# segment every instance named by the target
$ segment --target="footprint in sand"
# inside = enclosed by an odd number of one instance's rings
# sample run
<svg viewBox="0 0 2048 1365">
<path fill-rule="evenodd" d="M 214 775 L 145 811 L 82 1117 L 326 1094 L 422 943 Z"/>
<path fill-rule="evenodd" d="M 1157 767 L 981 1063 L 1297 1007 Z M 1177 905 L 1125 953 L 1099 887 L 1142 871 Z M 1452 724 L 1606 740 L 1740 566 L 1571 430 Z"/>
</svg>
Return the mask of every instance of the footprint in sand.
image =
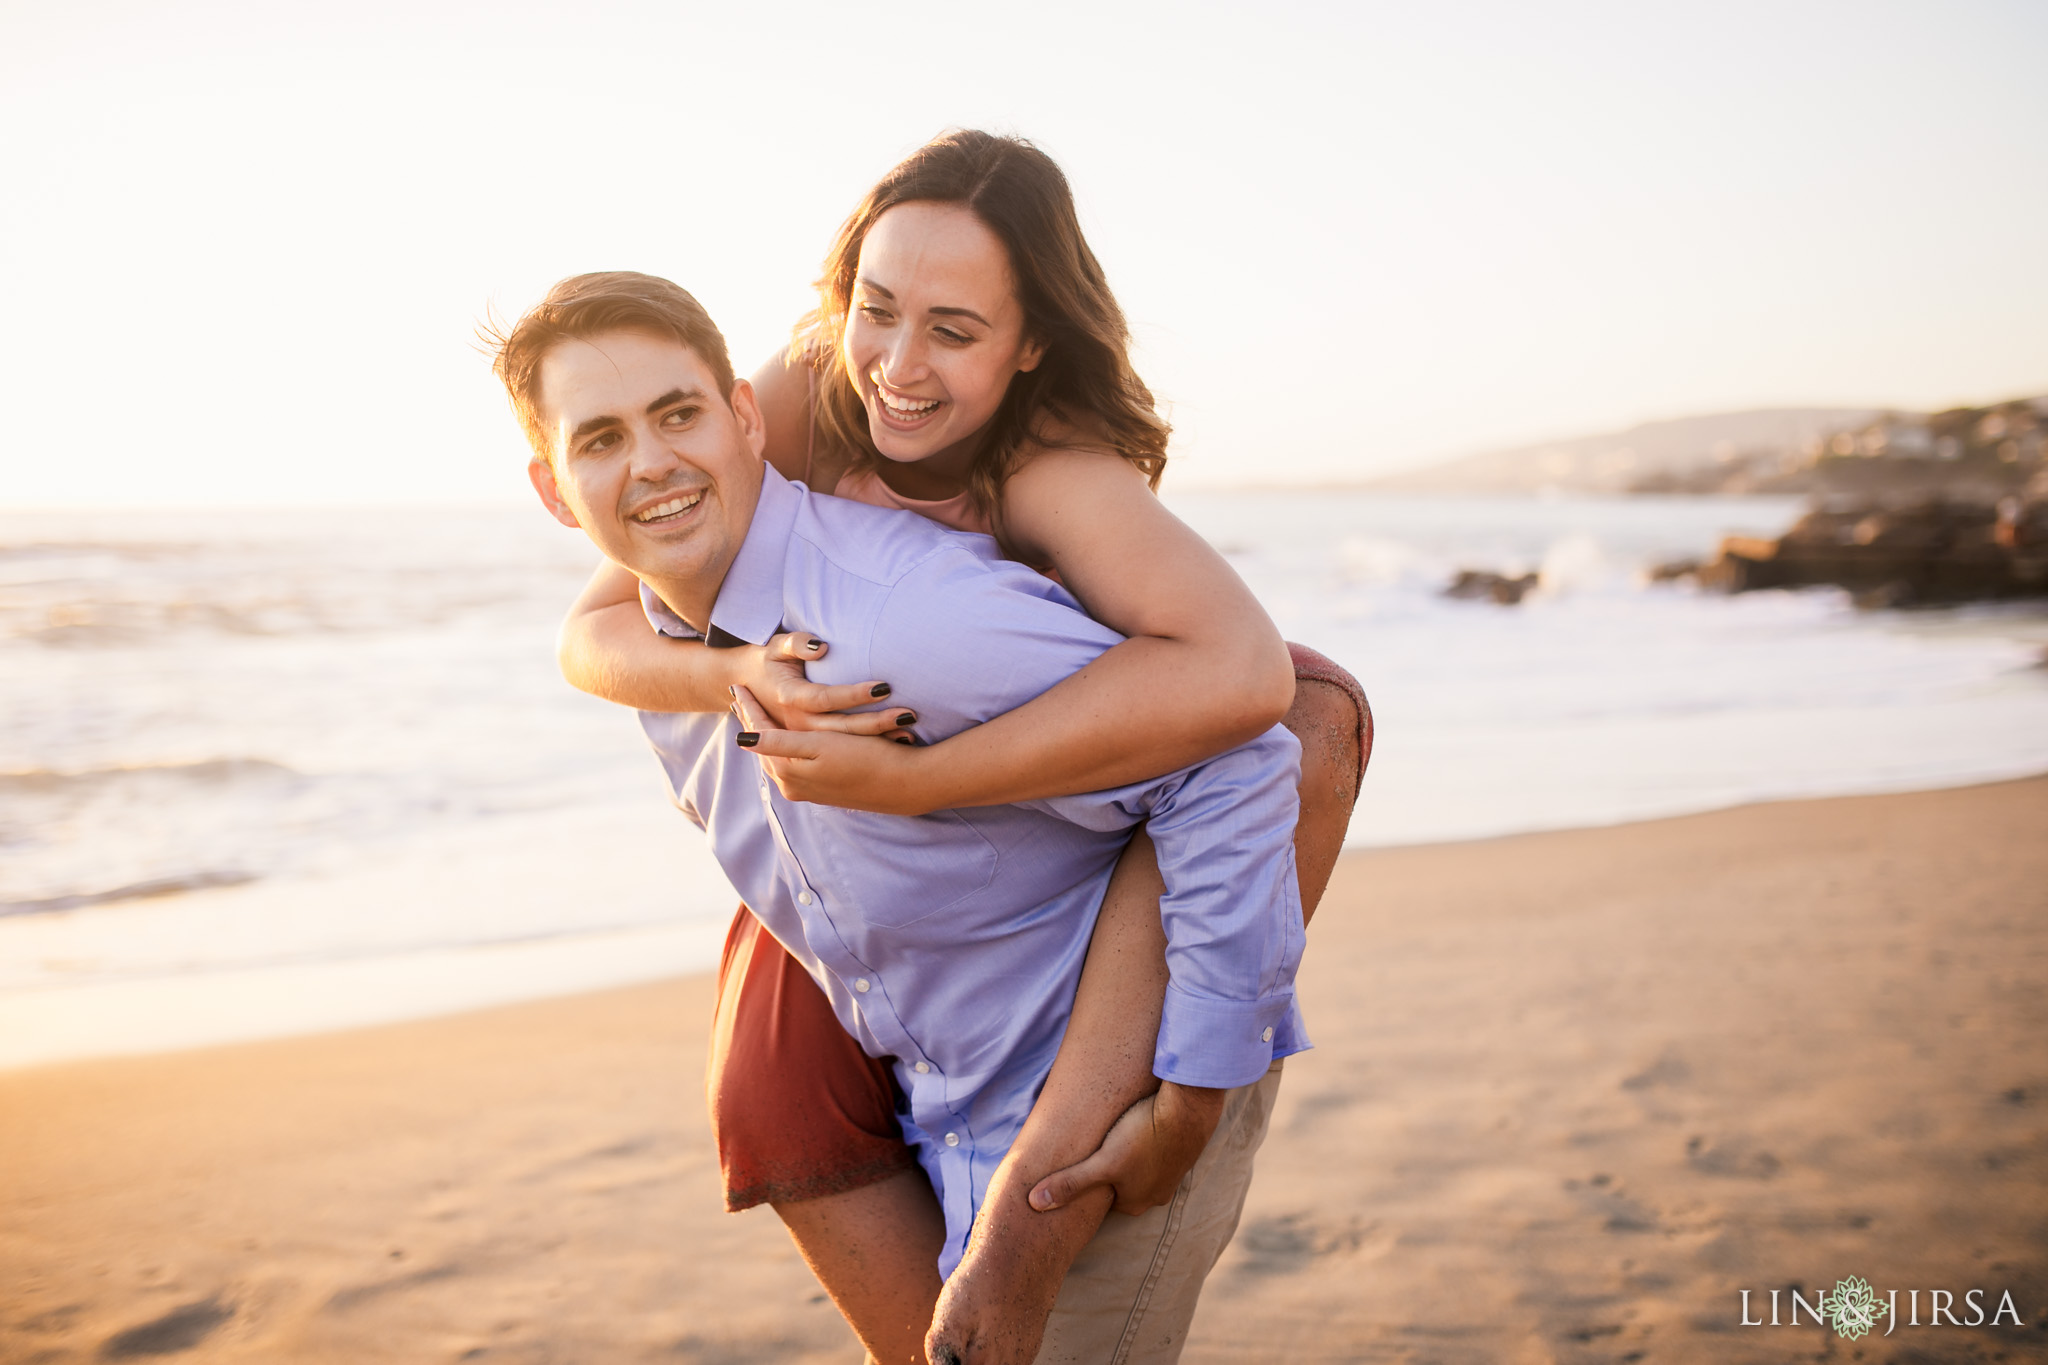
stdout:
<svg viewBox="0 0 2048 1365">
<path fill-rule="evenodd" d="M 1587 1211 L 1602 1219 L 1604 1230 L 1613 1234 L 1655 1231 L 1660 1225 L 1658 1213 L 1624 1192 L 1612 1176 L 1603 1173 L 1594 1175 L 1585 1181 L 1570 1179 L 1564 1180 L 1564 1188 Z"/>
<path fill-rule="evenodd" d="M 1319 1222 L 1307 1214 L 1293 1213 L 1254 1220 L 1241 1228 L 1234 1241 L 1240 1271 L 1259 1274 L 1288 1274 L 1298 1272 L 1319 1258 L 1354 1252 L 1362 1246 L 1373 1225 L 1356 1216 L 1340 1227 Z"/>
<path fill-rule="evenodd" d="M 1691 1079 L 1691 1067 L 1676 1051 L 1667 1049 L 1647 1066 L 1622 1080 L 1621 1089 L 1632 1091 L 1640 1091 L 1655 1088 L 1681 1085 Z"/>
<path fill-rule="evenodd" d="M 799 1343 L 784 1341 L 742 1341 L 708 1338 L 690 1335 L 673 1343 L 669 1349 L 675 1358 L 690 1365 L 772 1365 L 805 1352 Z"/>
<path fill-rule="evenodd" d="M 331 1295 L 324 1306 L 329 1311 L 347 1311 L 378 1298 L 457 1276 L 463 1272 L 459 1265 L 445 1263 L 426 1267 L 393 1277 L 343 1287 Z"/>
<path fill-rule="evenodd" d="M 102 1359 L 125 1359 L 172 1354 L 193 1348 L 234 1315 L 234 1309 L 216 1297 L 180 1306 L 153 1320 L 122 1331 L 104 1342 L 99 1353 Z"/>
<path fill-rule="evenodd" d="M 1687 1142 L 1687 1161 L 1694 1169 L 1710 1175 L 1761 1180 L 1771 1179 L 1783 1165 L 1775 1155 L 1750 1139 L 1738 1135 L 1711 1141 L 1696 1134 Z"/>
</svg>

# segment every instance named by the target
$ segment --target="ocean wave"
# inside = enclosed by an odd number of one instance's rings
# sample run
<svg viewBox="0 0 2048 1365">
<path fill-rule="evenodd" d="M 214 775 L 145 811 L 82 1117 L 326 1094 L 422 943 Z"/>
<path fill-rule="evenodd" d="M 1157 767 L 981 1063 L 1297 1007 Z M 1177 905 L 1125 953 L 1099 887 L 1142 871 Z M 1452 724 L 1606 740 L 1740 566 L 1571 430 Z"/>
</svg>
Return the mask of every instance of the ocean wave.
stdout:
<svg viewBox="0 0 2048 1365">
<path fill-rule="evenodd" d="M 685 907 L 659 916 L 595 920 L 506 932 L 480 932 L 397 937 L 368 942 L 261 948 L 246 953 L 209 951 L 203 954 L 141 958 L 118 963 L 95 961 L 82 970 L 75 962 L 0 963 L 0 992 L 19 993 L 75 986 L 82 976 L 96 984 L 114 981 L 141 981 L 273 970 L 282 967 L 322 966 L 371 961 L 389 961 L 450 952 L 484 952 L 544 944 L 581 941 L 681 927 L 705 927 L 710 944 L 731 914 L 722 898 L 715 913 Z"/>
<path fill-rule="evenodd" d="M 68 796 L 88 794 L 94 790 L 125 782 L 169 780 L 207 786 L 253 781 L 273 782 L 302 780 L 302 775 L 287 766 L 266 759 L 235 757 L 175 763 L 126 765 L 74 770 L 31 769 L 0 772 L 0 796 Z"/>
<path fill-rule="evenodd" d="M 344 584 L 151 583 L 145 587 L 130 583 L 37 582 L 25 585 L 0 583 L 0 641 L 60 648 L 144 647 L 195 637 L 254 639 L 299 636 L 372 636 L 500 621 L 525 607 L 517 593 L 490 585 L 380 581 L 367 577 Z"/>
<path fill-rule="evenodd" d="M 196 542 L 168 543 L 73 540 L 33 540 L 13 543 L 0 542 L 0 565 L 73 561 L 108 556 L 152 562 L 169 558 L 192 557 L 208 551 L 209 547 Z"/>
<path fill-rule="evenodd" d="M 279 762 L 253 757 L 215 757 L 182 762 L 0 771 L 0 845 L 7 853 L 0 870 L 0 917 L 56 912 L 246 882 L 270 874 L 290 861 L 293 828 L 305 823 L 309 801 L 319 803 L 319 782 Z"/>
<path fill-rule="evenodd" d="M 68 515 L 0 517 L 0 643 L 79 652 L 142 649 L 209 639 L 236 643 L 302 636 L 383 636 L 450 628 L 518 628 L 549 621 L 589 571 L 587 544 L 557 543 L 536 518 L 509 518 L 495 512 L 485 516 L 298 514 L 283 519 L 257 514 L 197 513 L 129 519 L 113 529 Z"/>
<path fill-rule="evenodd" d="M 0 917 L 59 912 L 124 901 L 158 898 L 204 889 L 245 884 L 259 879 L 257 874 L 237 869 L 219 869 L 151 879 L 98 891 L 74 893 L 42 898 L 0 902 Z"/>
<path fill-rule="evenodd" d="M 115 594 L 92 596 L 71 594 L 44 601 L 0 601 L 0 636 L 46 646 L 85 648 L 145 644 L 160 638 L 194 634 L 236 637 L 267 637 L 380 629 L 383 618 L 369 624 L 346 619 L 347 613 L 331 604 L 300 596 L 276 595 L 230 600 L 184 597 L 153 600 Z"/>
</svg>

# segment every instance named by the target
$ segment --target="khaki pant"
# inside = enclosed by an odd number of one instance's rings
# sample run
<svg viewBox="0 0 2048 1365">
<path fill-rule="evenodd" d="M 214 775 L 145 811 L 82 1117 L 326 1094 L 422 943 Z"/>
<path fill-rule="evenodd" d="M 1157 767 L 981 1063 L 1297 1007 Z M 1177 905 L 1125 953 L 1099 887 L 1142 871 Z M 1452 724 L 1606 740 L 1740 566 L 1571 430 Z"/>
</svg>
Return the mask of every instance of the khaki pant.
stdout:
<svg viewBox="0 0 2048 1365">
<path fill-rule="evenodd" d="M 1179 1359 L 1203 1283 L 1236 1230 L 1258 1149 L 1264 1138 L 1282 1070 L 1278 1061 L 1259 1082 L 1231 1091 L 1213 1136 L 1169 1204 L 1135 1217 L 1113 1212 L 1075 1262 L 1059 1292 L 1036 1365 L 1169 1365 Z"/>
</svg>

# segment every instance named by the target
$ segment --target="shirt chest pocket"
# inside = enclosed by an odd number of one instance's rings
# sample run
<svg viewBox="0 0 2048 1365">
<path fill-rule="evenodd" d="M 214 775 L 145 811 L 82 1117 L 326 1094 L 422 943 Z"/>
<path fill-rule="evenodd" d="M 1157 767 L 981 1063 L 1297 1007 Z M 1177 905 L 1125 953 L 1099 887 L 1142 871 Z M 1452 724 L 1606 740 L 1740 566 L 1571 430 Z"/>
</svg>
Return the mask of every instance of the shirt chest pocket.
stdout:
<svg viewBox="0 0 2048 1365">
<path fill-rule="evenodd" d="M 843 824 L 850 886 L 862 918 L 878 928 L 901 928 L 941 912 L 989 888 L 995 877 L 999 857 L 993 844 L 968 820 L 949 810 L 918 817 L 891 816 L 857 811 L 834 811 Z"/>
</svg>

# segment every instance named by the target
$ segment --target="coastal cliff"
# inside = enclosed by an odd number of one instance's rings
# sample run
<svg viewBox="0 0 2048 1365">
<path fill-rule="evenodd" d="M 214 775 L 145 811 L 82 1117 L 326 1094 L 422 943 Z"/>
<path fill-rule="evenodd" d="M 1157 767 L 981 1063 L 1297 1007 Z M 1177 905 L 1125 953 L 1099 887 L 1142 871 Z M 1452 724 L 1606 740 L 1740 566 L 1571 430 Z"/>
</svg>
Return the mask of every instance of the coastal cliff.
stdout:
<svg viewBox="0 0 2048 1365">
<path fill-rule="evenodd" d="M 1897 503 L 1937 498 L 1992 504 L 2023 489 L 2042 467 L 2048 436 L 2048 396 L 1929 413 L 1842 408 L 1773 409 L 1718 414 L 1641 424 L 1623 431 L 1490 452 L 1378 480 L 1368 486 L 1381 491 L 1482 495 L 1592 494 L 1699 495 L 1786 494 L 1848 495 Z"/>
</svg>

